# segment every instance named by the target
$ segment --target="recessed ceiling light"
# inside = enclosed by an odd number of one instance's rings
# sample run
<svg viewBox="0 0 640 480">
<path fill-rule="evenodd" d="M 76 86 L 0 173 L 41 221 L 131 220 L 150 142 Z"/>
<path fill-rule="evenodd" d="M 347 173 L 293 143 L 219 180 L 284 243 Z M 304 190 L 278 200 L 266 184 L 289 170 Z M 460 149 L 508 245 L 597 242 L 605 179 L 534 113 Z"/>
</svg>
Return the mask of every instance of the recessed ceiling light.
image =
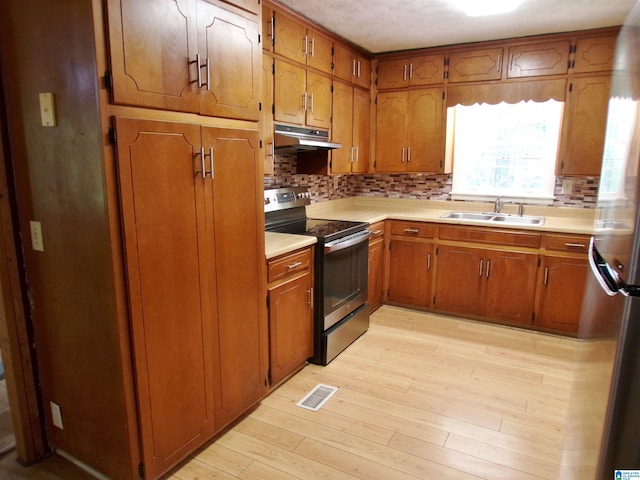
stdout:
<svg viewBox="0 0 640 480">
<path fill-rule="evenodd" d="M 480 1 L 476 0 L 451 0 L 452 4 L 461 9 L 469 16 L 482 16 L 506 13 L 516 10 L 523 0 L 484 0 Z"/>
</svg>

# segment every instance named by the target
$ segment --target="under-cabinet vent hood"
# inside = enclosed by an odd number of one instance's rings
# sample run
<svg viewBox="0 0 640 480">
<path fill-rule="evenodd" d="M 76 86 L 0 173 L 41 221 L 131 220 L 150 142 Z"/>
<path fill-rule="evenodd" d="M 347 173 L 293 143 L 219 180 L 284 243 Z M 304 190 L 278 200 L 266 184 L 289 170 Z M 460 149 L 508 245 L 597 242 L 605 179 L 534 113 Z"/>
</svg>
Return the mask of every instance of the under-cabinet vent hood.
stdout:
<svg viewBox="0 0 640 480">
<path fill-rule="evenodd" d="M 312 151 L 336 149 L 343 146 L 339 143 L 329 142 L 329 132 L 324 130 L 313 129 L 301 127 L 296 127 L 276 124 L 274 140 L 275 153 L 286 154 L 295 154 Z"/>
</svg>

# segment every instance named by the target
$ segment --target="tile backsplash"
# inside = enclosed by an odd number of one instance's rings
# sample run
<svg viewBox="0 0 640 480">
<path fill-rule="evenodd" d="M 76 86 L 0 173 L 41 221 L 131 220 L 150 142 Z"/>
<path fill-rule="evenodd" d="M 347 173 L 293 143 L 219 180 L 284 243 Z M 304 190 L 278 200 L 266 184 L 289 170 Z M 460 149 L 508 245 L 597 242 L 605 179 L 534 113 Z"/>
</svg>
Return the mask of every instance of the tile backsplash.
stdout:
<svg viewBox="0 0 640 480">
<path fill-rule="evenodd" d="M 264 189 L 288 186 L 305 186 L 309 188 L 313 202 L 318 202 L 354 196 L 364 196 L 413 199 L 449 200 L 452 182 L 451 174 L 370 174 L 328 176 L 300 174 L 296 173 L 296 156 L 278 156 L 276 158 L 273 176 L 265 176 Z M 554 207 L 595 208 L 599 177 L 556 177 Z M 564 182 L 570 183 L 569 193 L 562 193 Z"/>
</svg>

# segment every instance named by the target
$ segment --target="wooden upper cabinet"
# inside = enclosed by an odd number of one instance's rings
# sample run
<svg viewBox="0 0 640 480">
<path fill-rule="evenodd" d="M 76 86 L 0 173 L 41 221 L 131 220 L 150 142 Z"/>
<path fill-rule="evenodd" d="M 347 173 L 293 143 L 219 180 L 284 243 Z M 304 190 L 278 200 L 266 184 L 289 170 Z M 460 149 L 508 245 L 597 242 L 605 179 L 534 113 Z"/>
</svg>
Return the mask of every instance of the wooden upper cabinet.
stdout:
<svg viewBox="0 0 640 480">
<path fill-rule="evenodd" d="M 503 47 L 492 48 L 466 51 L 452 53 L 449 57 L 448 62 L 448 80 L 450 83 L 475 81 L 498 80 L 502 78 Z"/>
<path fill-rule="evenodd" d="M 598 76 L 594 77 L 574 78 L 571 82 L 565 105 L 557 171 L 558 175 L 600 175 L 606 127 L 607 112 L 610 94 L 611 76 Z"/>
<path fill-rule="evenodd" d="M 114 103 L 192 112 L 199 112 L 200 90 L 196 84 L 198 68 L 195 64 L 197 52 L 196 4 L 194 0 L 187 2 L 159 2 L 135 0 L 107 0 L 109 50 L 113 83 L 111 92 Z M 170 48 L 162 48 L 163 44 Z"/>
<path fill-rule="evenodd" d="M 331 84 L 331 79 L 327 77 L 307 71 L 307 97 L 305 106 L 306 108 L 306 125 L 329 130 L 331 126 L 331 107 L 332 103 Z"/>
<path fill-rule="evenodd" d="M 349 48 L 335 41 L 334 46 L 334 55 L 333 59 L 334 67 L 333 74 L 336 77 L 364 88 L 369 89 L 371 81 L 371 62 L 363 56 L 355 52 Z"/>
<path fill-rule="evenodd" d="M 422 56 L 401 59 L 381 60 L 378 64 L 378 76 L 377 84 L 379 89 L 384 89 L 401 88 L 411 86 L 441 84 L 444 80 L 444 67 L 445 59 L 444 55 L 426 55 Z"/>
<path fill-rule="evenodd" d="M 206 88 L 202 89 L 201 114 L 208 115 L 253 120 L 258 120 L 262 78 L 261 71 L 261 48 L 259 44 L 258 25 L 255 18 L 248 18 L 235 14 L 208 2 L 200 1 L 198 5 L 199 37 L 199 50 L 205 58 Z"/>
<path fill-rule="evenodd" d="M 333 113 L 332 140 L 342 144 L 342 148 L 331 150 L 331 173 L 364 173 L 368 171 L 369 163 L 370 118 L 370 92 L 341 82 L 333 82 Z"/>
<path fill-rule="evenodd" d="M 107 4 L 112 83 L 112 98 L 114 103 L 257 121 L 259 114 L 261 49 L 259 43 L 257 16 L 219 1 L 189 0 L 182 2 L 157 2 L 149 0 L 108 0 Z"/>
<path fill-rule="evenodd" d="M 569 66 L 570 42 L 568 39 L 562 41 L 548 42 L 509 46 L 508 53 L 507 78 L 516 78 L 536 76 L 566 74 Z"/>
<path fill-rule="evenodd" d="M 293 18 L 278 11 L 273 11 L 273 23 L 275 40 L 274 51 L 279 54 L 293 61 L 319 70 L 328 74 L 332 74 L 332 56 L 333 40 L 319 31 L 305 26 Z"/>
<path fill-rule="evenodd" d="M 376 172 L 441 172 L 444 155 L 444 104 L 442 87 L 398 92 L 385 92 L 378 95 L 376 139 Z"/>
<path fill-rule="evenodd" d="M 262 39 L 263 49 L 267 51 L 273 51 L 275 44 L 275 23 L 274 12 L 272 8 L 267 5 L 263 3 L 262 10 Z"/>
<path fill-rule="evenodd" d="M 617 34 L 599 37 L 588 37 L 578 39 L 574 48 L 574 59 L 572 64 L 574 73 L 586 73 L 608 71 L 613 70 L 617 38 Z"/>
</svg>

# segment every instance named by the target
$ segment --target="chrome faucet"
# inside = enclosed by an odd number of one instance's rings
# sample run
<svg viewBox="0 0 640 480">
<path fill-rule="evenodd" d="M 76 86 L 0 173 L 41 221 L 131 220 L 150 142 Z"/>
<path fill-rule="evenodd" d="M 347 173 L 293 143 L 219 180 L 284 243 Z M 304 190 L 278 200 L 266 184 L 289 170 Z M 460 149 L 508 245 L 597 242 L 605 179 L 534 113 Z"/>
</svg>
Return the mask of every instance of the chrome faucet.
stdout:
<svg viewBox="0 0 640 480">
<path fill-rule="evenodd" d="M 510 201 L 507 201 L 503 200 L 503 196 L 498 196 L 495 201 L 494 208 L 494 213 L 500 213 L 501 210 L 504 205 L 505 204 L 509 204 L 514 202 Z"/>
</svg>

